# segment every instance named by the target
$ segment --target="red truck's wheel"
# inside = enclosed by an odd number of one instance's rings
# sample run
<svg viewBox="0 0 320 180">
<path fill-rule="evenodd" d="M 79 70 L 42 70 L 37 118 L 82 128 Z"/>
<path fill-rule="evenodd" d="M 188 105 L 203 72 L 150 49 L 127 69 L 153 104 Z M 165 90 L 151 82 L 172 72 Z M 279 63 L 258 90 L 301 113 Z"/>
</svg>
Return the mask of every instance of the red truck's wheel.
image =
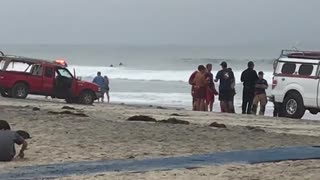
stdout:
<svg viewBox="0 0 320 180">
<path fill-rule="evenodd" d="M 93 104 L 94 100 L 94 96 L 92 92 L 90 91 L 85 91 L 81 93 L 79 97 L 79 103 L 89 105 Z"/>
<path fill-rule="evenodd" d="M 22 99 L 26 98 L 28 94 L 28 86 L 26 84 L 22 83 L 17 83 L 17 85 L 16 83 L 12 89 L 12 97 Z"/>
</svg>

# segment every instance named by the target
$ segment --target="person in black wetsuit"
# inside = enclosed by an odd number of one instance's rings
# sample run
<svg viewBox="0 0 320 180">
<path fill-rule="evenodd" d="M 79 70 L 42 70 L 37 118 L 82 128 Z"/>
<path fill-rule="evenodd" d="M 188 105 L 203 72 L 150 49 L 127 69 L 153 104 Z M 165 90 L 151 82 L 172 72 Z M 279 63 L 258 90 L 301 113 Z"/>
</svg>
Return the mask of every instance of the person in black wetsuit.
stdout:
<svg viewBox="0 0 320 180">
<path fill-rule="evenodd" d="M 241 77 L 241 82 L 243 82 L 243 91 L 242 110 L 242 114 L 251 114 L 251 110 L 254 97 L 255 88 L 255 84 L 258 79 L 257 73 L 254 69 L 254 64 L 251 60 L 249 63 L 248 61 L 248 68 L 242 72 Z"/>
</svg>

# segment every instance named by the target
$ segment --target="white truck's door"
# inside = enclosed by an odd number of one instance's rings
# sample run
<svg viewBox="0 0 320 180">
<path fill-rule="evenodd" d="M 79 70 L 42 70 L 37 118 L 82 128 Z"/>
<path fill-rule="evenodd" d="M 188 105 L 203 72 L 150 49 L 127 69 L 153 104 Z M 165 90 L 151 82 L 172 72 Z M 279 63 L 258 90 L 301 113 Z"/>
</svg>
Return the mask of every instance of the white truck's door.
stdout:
<svg viewBox="0 0 320 180">
<path fill-rule="evenodd" d="M 304 105 L 307 107 L 316 108 L 318 107 L 317 98 L 315 98 L 316 94 L 318 94 L 318 83 L 319 81 L 317 73 L 318 73 L 318 65 L 314 64 L 299 64 L 298 67 L 297 75 L 301 76 L 295 80 L 301 85 L 302 85 L 303 93 L 302 91 L 302 96 L 304 100 Z"/>
<path fill-rule="evenodd" d="M 317 101 L 317 105 L 319 110 L 320 108 L 320 66 L 318 69 L 318 74 L 317 72 L 318 80 L 317 78 L 318 82 L 318 86 Z"/>
</svg>

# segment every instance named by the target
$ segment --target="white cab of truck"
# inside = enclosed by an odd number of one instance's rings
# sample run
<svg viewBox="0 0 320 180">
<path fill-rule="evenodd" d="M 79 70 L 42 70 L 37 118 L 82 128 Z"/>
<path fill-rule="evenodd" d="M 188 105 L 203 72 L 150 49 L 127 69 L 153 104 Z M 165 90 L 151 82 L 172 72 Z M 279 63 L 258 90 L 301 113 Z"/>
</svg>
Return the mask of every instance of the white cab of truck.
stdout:
<svg viewBox="0 0 320 180">
<path fill-rule="evenodd" d="M 313 114 L 317 114 L 320 110 L 320 71 L 319 67 L 320 63 L 320 52 L 310 51 L 282 50 L 281 56 L 274 62 L 274 70 L 272 86 L 272 99 L 274 103 L 278 108 L 280 116 L 284 117 L 300 119 L 304 115 L 306 110 L 308 110 Z"/>
</svg>

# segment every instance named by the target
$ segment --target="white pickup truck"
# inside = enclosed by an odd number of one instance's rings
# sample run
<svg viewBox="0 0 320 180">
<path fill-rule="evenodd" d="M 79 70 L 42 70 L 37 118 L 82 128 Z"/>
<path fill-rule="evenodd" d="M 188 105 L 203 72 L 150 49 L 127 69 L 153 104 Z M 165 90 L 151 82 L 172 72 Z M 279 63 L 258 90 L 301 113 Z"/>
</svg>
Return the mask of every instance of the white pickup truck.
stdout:
<svg viewBox="0 0 320 180">
<path fill-rule="evenodd" d="M 302 118 L 306 110 L 308 110 L 313 114 L 317 114 L 320 110 L 320 71 L 319 67 L 320 63 L 320 52 L 308 51 L 283 50 L 280 57 L 275 61 L 274 66 L 274 73 L 272 85 L 272 94 L 271 98 L 279 111 L 280 116 L 299 119 Z"/>
</svg>

